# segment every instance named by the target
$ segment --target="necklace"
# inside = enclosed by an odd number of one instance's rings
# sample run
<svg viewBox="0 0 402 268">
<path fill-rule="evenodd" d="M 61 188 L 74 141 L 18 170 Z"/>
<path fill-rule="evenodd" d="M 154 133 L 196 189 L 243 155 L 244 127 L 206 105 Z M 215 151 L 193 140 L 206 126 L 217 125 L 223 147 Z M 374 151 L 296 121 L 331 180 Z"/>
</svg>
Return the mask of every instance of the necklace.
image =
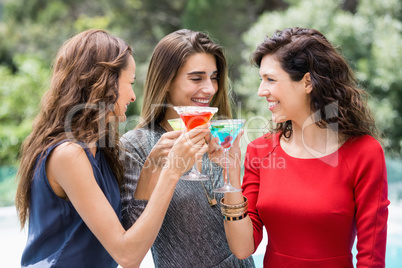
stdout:
<svg viewBox="0 0 402 268">
<path fill-rule="evenodd" d="M 209 160 L 210 168 L 210 178 L 209 178 L 211 182 L 212 187 L 213 198 L 212 198 L 209 196 L 204 184 L 203 181 L 201 181 L 204 191 L 208 200 L 209 205 L 212 207 L 215 207 L 213 206 L 217 205 L 217 201 L 215 197 L 215 192 L 213 190 L 214 190 L 213 181 L 211 177 L 212 175 L 212 165 L 210 161 Z"/>
</svg>

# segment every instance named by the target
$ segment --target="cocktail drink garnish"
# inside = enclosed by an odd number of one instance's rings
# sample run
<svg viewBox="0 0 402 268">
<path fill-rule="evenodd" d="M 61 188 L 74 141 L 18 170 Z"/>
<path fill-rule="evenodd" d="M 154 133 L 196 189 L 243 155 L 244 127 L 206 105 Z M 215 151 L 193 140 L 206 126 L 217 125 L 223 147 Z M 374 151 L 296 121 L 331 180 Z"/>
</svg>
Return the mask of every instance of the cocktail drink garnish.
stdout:
<svg viewBox="0 0 402 268">
<path fill-rule="evenodd" d="M 177 118 L 173 119 L 169 119 L 168 122 L 174 131 L 176 131 L 185 129 L 185 126 L 181 118 Z"/>
<path fill-rule="evenodd" d="M 214 192 L 224 193 L 227 192 L 238 192 L 243 190 L 232 186 L 229 179 L 228 172 L 228 152 L 234 141 L 240 132 L 242 127 L 244 124 L 245 120 L 239 119 L 230 119 L 228 120 L 219 120 L 211 121 L 211 127 L 210 125 L 211 134 L 214 138 L 218 137 L 219 143 L 224 150 L 225 163 L 224 186 L 220 188 L 214 190 Z"/>
</svg>

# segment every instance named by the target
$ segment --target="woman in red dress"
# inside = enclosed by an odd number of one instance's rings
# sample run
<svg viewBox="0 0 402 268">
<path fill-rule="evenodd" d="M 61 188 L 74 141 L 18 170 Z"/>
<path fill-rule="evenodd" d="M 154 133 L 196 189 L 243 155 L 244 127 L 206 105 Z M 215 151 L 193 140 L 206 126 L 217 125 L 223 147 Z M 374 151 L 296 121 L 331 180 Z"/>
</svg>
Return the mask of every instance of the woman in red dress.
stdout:
<svg viewBox="0 0 402 268">
<path fill-rule="evenodd" d="M 243 193 L 227 193 L 221 203 L 227 237 L 232 252 L 239 258 L 245 258 L 256 250 L 262 239 L 262 230 L 265 225 L 268 237 L 263 267 L 353 267 L 352 247 L 357 236 L 357 267 L 385 267 L 385 261 L 388 209 L 386 166 L 378 130 L 365 100 L 365 92 L 360 89 L 352 71 L 345 60 L 320 32 L 312 29 L 290 28 L 275 33 L 271 38 L 266 38 L 257 48 L 253 55 L 253 60 L 258 67 L 261 80 L 258 95 L 266 99 L 275 127 L 270 133 L 253 141 L 248 145 L 245 161 L 245 173 L 242 186 Z M 240 186 L 240 168 L 238 164 L 231 169 L 233 185 Z M 232 153 L 239 153 L 239 146 L 233 146 Z"/>
</svg>

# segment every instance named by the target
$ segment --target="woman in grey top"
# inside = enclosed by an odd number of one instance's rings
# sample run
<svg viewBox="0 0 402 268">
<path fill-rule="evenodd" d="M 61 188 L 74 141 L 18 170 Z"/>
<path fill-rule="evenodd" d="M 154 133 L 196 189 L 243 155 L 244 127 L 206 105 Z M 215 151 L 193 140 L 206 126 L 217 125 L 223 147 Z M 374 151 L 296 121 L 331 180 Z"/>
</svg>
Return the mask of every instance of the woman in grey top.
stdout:
<svg viewBox="0 0 402 268">
<path fill-rule="evenodd" d="M 172 106 L 213 106 L 219 109 L 216 115 L 221 118 L 230 118 L 231 114 L 227 86 L 227 63 L 222 48 L 213 42 L 203 33 L 184 29 L 172 33 L 163 38 L 155 48 L 150 63 L 145 84 L 144 99 L 141 116 L 143 121 L 135 129 L 125 134 L 121 140 L 127 150 L 124 156 L 125 177 L 122 193 L 122 215 L 124 227 L 128 228 L 137 220 L 146 206 L 163 166 L 165 158 L 181 131 L 173 131 L 166 120 L 179 117 Z M 227 243 L 219 203 L 222 194 L 214 194 L 213 190 L 223 185 L 222 171 L 221 167 L 209 161 L 207 154 L 202 157 L 202 173 L 211 175 L 209 181 L 187 181 L 179 180 L 160 231 L 151 249 L 156 267 L 218 267 L 222 268 L 255 267 L 252 257 L 242 260 L 237 259 L 231 252 Z M 215 143 L 211 141 L 210 148 Z"/>
</svg>

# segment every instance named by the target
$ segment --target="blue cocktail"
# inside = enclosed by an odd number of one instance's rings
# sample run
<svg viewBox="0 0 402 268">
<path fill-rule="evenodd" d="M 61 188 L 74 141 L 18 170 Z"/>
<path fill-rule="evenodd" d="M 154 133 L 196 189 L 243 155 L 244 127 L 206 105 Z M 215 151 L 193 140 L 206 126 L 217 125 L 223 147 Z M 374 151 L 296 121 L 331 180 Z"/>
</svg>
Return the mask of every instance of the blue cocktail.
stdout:
<svg viewBox="0 0 402 268">
<path fill-rule="evenodd" d="M 225 164 L 224 181 L 224 185 L 220 188 L 214 190 L 214 192 L 224 193 L 229 192 L 239 192 L 243 190 L 232 186 L 229 179 L 228 172 L 228 163 L 229 159 L 228 156 L 228 152 L 234 141 L 240 132 L 242 127 L 246 121 L 242 119 L 230 119 L 228 120 L 217 120 L 211 121 L 210 131 L 213 137 L 217 137 L 219 139 L 219 143 L 224 149 Z"/>
</svg>

